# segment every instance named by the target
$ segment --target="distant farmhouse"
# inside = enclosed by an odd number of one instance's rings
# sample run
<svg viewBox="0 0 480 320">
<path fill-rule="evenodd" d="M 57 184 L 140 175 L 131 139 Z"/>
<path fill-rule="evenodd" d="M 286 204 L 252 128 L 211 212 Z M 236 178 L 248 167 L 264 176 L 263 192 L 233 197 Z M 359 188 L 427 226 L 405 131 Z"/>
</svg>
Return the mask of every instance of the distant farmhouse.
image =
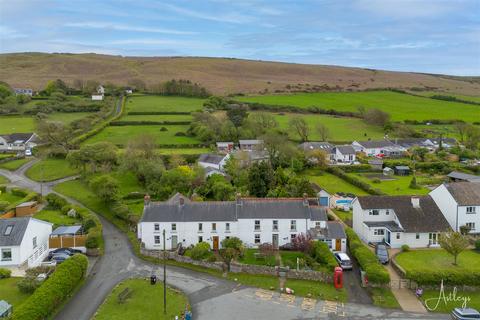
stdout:
<svg viewBox="0 0 480 320">
<path fill-rule="evenodd" d="M 14 152 L 23 151 L 31 149 L 36 146 L 38 142 L 38 138 L 35 133 L 15 133 L 7 135 L 0 135 L 0 152 Z"/>
<path fill-rule="evenodd" d="M 33 96 L 33 89 L 25 88 L 16 88 L 14 89 L 15 95 L 24 95 Z"/>
<path fill-rule="evenodd" d="M 331 164 L 353 164 L 356 160 L 356 152 L 354 148 L 350 145 L 334 145 L 327 142 L 305 142 L 301 144 L 300 143 L 299 148 L 306 152 L 311 151 L 320 150 L 325 152 Z"/>
</svg>

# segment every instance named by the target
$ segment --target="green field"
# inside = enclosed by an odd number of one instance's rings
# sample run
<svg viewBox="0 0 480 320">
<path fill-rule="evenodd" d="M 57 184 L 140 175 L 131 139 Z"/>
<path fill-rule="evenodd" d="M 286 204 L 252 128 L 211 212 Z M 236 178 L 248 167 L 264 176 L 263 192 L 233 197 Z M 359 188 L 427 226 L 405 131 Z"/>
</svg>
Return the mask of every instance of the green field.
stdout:
<svg viewBox="0 0 480 320">
<path fill-rule="evenodd" d="M 35 125 L 33 117 L 21 116 L 0 116 L 0 134 L 23 133 L 33 132 Z"/>
<path fill-rule="evenodd" d="M 24 159 L 19 159 L 10 161 L 3 163 L 0 164 L 0 168 L 6 169 L 11 171 L 15 171 L 16 170 L 25 164 L 32 160 L 32 158 L 22 158 Z"/>
<path fill-rule="evenodd" d="M 26 172 L 26 176 L 35 181 L 43 182 L 57 180 L 68 176 L 72 176 L 78 174 L 78 170 L 71 167 L 68 162 L 64 159 L 46 159 L 36 163 L 30 168 Z"/>
<path fill-rule="evenodd" d="M 128 115 L 124 116 L 119 120 L 124 121 L 138 121 L 136 122 L 145 121 L 192 121 L 192 118 L 193 119 L 191 115 L 185 115 L 181 114 L 179 115 Z"/>
<path fill-rule="evenodd" d="M 120 146 L 126 146 L 129 140 L 141 134 L 150 134 L 154 136 L 157 144 L 166 144 L 171 145 L 175 144 L 179 145 L 186 144 L 197 144 L 201 142 L 194 137 L 182 136 L 174 136 L 178 132 L 186 133 L 189 127 L 188 125 L 173 125 L 165 126 L 169 131 L 159 131 L 162 126 L 154 125 L 147 125 L 145 126 L 111 126 L 106 128 L 99 133 L 84 142 L 86 144 L 94 143 L 102 141 L 107 141 Z"/>
<path fill-rule="evenodd" d="M 324 124 L 329 130 L 330 136 L 327 140 L 332 141 L 352 141 L 360 139 L 380 139 L 384 137 L 384 133 L 382 128 L 368 125 L 361 119 L 342 117 L 337 117 L 325 115 L 316 115 L 312 114 L 308 115 L 303 115 L 287 113 L 284 115 L 276 114 L 275 118 L 279 124 L 280 128 L 284 129 L 288 129 L 290 139 L 299 141 L 300 139 L 297 133 L 289 129 L 289 120 L 294 116 L 299 116 L 305 119 L 310 129 L 309 140 L 312 141 L 319 141 L 322 139 L 316 129 L 316 124 Z"/>
<path fill-rule="evenodd" d="M 394 180 L 381 180 L 383 177 L 383 173 L 347 173 L 348 175 L 353 176 L 371 185 L 373 188 L 378 189 L 389 195 L 425 195 L 430 191 L 424 187 L 420 187 L 420 189 L 411 189 L 409 186 L 413 176 L 393 176 L 389 177 Z M 372 182 L 378 177 L 380 178 L 380 182 L 376 183 Z"/>
<path fill-rule="evenodd" d="M 474 272 L 480 272 L 480 253 L 473 250 L 468 250 L 461 253 L 458 257 L 457 266 L 453 265 L 453 256 L 449 255 L 444 249 L 433 249 L 431 250 L 414 250 L 407 252 L 403 252 L 397 255 L 396 260 L 399 265 L 408 273 L 411 272 L 419 271 L 442 270 L 447 272 L 449 271 Z"/>
<path fill-rule="evenodd" d="M 63 112 L 61 113 L 57 112 L 48 115 L 48 120 L 62 122 L 68 124 L 76 120 L 84 118 L 89 115 L 95 113 L 89 112 L 71 112 L 67 113 Z"/>
<path fill-rule="evenodd" d="M 13 278 L 0 279 L 0 300 L 5 300 L 14 307 L 14 310 L 20 306 L 30 295 L 30 294 L 20 292 L 17 286 L 17 282 L 22 279 L 17 277 L 11 277 Z"/>
<path fill-rule="evenodd" d="M 0 185 L 4 184 L 8 184 L 9 182 L 9 180 L 5 177 L 1 175 L 0 176 Z"/>
<path fill-rule="evenodd" d="M 176 315 L 180 317 L 181 313 L 188 307 L 188 299 L 179 291 L 167 288 L 167 315 L 163 314 L 163 286 L 160 282 L 155 285 L 150 285 L 149 281 L 145 279 L 128 279 L 118 285 L 112 291 L 105 301 L 99 308 L 93 319 L 98 320 L 112 320 L 116 319 L 143 320 L 153 319 L 151 320 L 174 319 Z M 133 291 L 130 297 L 123 303 L 119 303 L 118 295 L 127 288 Z"/>
<path fill-rule="evenodd" d="M 365 195 L 369 194 L 357 187 L 332 174 L 325 172 L 320 172 L 322 171 L 312 169 L 304 172 L 304 174 L 311 182 L 315 183 L 325 190 L 331 194 L 338 192 L 352 193 L 358 196 Z"/>
<path fill-rule="evenodd" d="M 192 98 L 180 97 L 166 96 L 146 95 L 139 95 L 137 96 L 129 97 L 126 104 L 128 113 L 132 111 L 139 112 L 189 112 L 198 110 L 202 109 L 205 99 Z"/>
<path fill-rule="evenodd" d="M 255 102 L 274 105 L 291 105 L 306 108 L 310 106 L 316 106 L 325 109 L 334 109 L 340 111 L 357 111 L 358 106 L 362 106 L 367 109 L 372 108 L 377 108 L 389 113 L 393 120 L 397 121 L 409 119 L 414 120 L 443 119 L 460 119 L 469 122 L 480 118 L 480 106 L 464 104 L 465 103 L 450 102 L 420 97 L 388 91 L 369 91 L 365 92 L 314 93 L 284 95 L 274 95 L 254 96 L 236 97 L 238 101 Z"/>
<path fill-rule="evenodd" d="M 458 98 L 457 99 L 474 102 L 480 103 L 480 96 L 475 96 L 463 95 L 455 93 L 444 92 L 426 91 L 422 91 L 420 92 L 413 92 L 413 94 L 422 96 L 429 97 L 436 95 L 451 96 Z"/>
<path fill-rule="evenodd" d="M 60 226 L 66 226 L 78 224 L 82 224 L 80 220 L 72 217 L 70 217 L 57 210 L 52 210 L 44 209 L 34 215 L 35 218 L 41 220 L 49 222 L 54 224 L 54 229 Z"/>
</svg>

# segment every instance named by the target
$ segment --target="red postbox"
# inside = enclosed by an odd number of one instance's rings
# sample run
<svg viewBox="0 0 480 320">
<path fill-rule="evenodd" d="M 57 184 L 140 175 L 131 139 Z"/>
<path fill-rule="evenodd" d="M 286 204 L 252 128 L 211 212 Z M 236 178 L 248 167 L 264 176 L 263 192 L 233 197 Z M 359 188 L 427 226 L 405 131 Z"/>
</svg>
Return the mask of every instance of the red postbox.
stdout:
<svg viewBox="0 0 480 320">
<path fill-rule="evenodd" d="M 334 287 L 337 289 L 341 289 L 343 286 L 343 271 L 341 267 L 335 267 L 334 272 Z"/>
</svg>

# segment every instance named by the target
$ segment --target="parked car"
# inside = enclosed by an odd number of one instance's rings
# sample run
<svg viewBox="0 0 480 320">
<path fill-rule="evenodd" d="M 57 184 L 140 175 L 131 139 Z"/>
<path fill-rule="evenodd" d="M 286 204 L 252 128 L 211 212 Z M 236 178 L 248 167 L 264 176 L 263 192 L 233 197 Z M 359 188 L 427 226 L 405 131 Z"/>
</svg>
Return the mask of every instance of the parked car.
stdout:
<svg viewBox="0 0 480 320">
<path fill-rule="evenodd" d="M 25 156 L 32 156 L 32 151 L 30 149 L 26 149 L 28 150 L 25 150 Z"/>
<path fill-rule="evenodd" d="M 334 255 L 339 264 L 343 271 L 344 270 L 351 270 L 352 268 L 352 262 L 350 258 L 349 258 L 347 254 L 340 252 L 339 253 L 335 253 Z"/>
<path fill-rule="evenodd" d="M 80 250 L 69 248 L 60 248 L 53 250 L 49 252 L 48 258 L 50 259 L 53 255 L 58 254 L 60 253 L 69 255 L 69 256 L 73 255 L 77 253 L 82 253 L 82 251 Z"/>
<path fill-rule="evenodd" d="M 287 243 L 279 247 L 280 250 L 284 250 L 289 251 L 295 250 L 294 244 L 290 242 L 291 243 Z"/>
<path fill-rule="evenodd" d="M 384 244 L 377 244 L 375 250 L 376 255 L 379 261 L 383 264 L 387 264 L 389 261 L 389 256 L 387 248 L 388 247 Z"/>
<path fill-rule="evenodd" d="M 454 319 L 459 320 L 463 320 L 480 319 L 480 312 L 475 309 L 471 308 L 456 308 L 452 311 L 451 316 L 451 318 Z"/>
<path fill-rule="evenodd" d="M 70 255 L 63 253 L 57 253 L 52 256 L 50 260 L 53 261 L 54 261 L 58 264 L 60 264 L 71 257 Z"/>
</svg>

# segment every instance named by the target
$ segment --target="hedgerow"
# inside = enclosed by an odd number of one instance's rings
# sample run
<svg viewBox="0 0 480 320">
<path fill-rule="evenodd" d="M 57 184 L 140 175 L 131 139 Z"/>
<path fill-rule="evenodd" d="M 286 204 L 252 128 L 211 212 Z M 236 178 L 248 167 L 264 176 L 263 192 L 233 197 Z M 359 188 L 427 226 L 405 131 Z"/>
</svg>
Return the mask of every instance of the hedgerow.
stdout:
<svg viewBox="0 0 480 320">
<path fill-rule="evenodd" d="M 320 241 L 314 241 L 312 245 L 311 251 L 310 255 L 319 263 L 324 266 L 326 266 L 328 270 L 333 271 L 336 266 L 337 268 L 338 264 L 335 258 L 329 248 L 327 243 Z"/>
</svg>

